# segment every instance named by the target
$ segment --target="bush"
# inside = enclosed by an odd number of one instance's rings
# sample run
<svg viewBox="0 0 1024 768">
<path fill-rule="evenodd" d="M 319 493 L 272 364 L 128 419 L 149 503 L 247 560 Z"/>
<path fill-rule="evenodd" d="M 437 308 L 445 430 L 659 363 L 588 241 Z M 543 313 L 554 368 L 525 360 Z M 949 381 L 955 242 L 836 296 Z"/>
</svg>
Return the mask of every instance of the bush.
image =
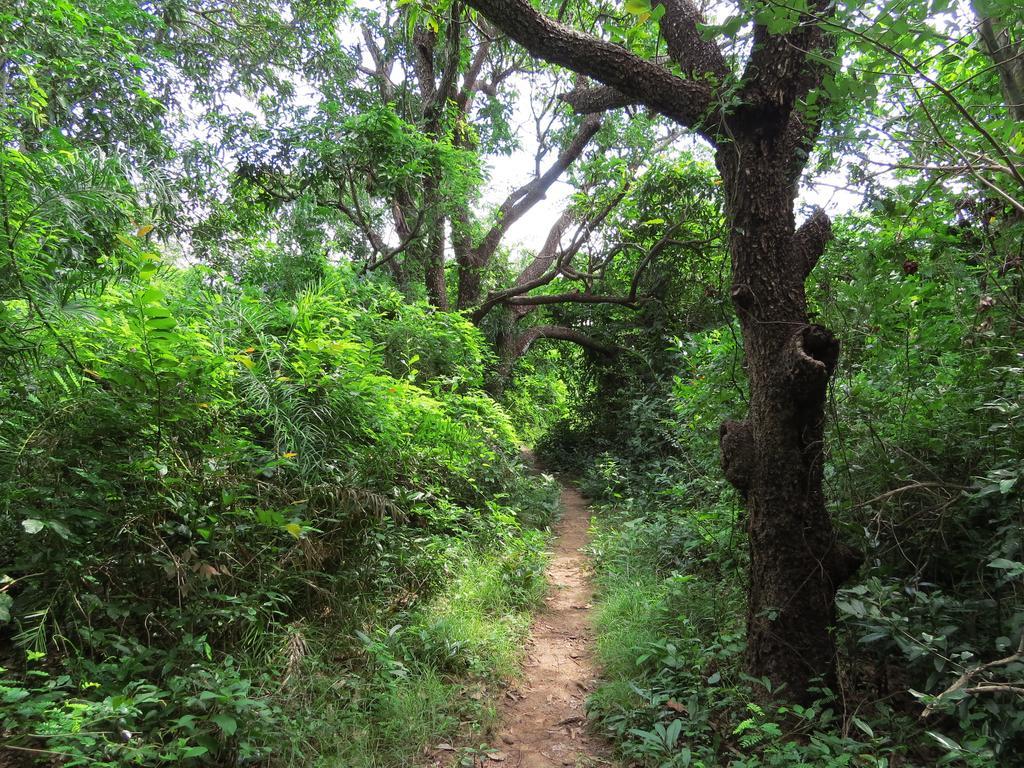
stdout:
<svg viewBox="0 0 1024 768">
<path fill-rule="evenodd" d="M 845 346 L 831 394 L 825 477 L 833 514 L 845 537 L 868 554 L 864 567 L 838 596 L 841 685 L 809 710 L 752 708 L 759 681 L 744 678 L 742 661 L 746 541 L 743 508 L 718 468 L 717 429 L 723 419 L 740 417 L 745 409 L 737 329 L 724 324 L 694 331 L 663 347 L 648 367 L 671 372 L 653 382 L 645 370 L 588 371 L 577 376 L 588 383 L 580 407 L 539 441 L 546 460 L 579 470 L 585 490 L 600 501 L 594 544 L 600 584 L 598 645 L 609 681 L 590 700 L 597 726 L 613 737 L 623 755 L 644 765 L 970 765 L 1013 764 L 1024 735 L 1016 698 L 999 684 L 1019 685 L 1024 663 L 1012 657 L 1024 628 L 1021 529 L 1024 513 L 1018 485 L 1022 450 L 1019 313 L 1012 301 L 984 300 L 998 266 L 981 260 L 969 239 L 934 237 L 915 274 L 904 272 L 905 224 L 866 215 L 837 223 L 838 239 L 818 269 L 811 297 L 820 322 L 836 329 Z M 968 693 L 954 685 L 965 673 L 982 682 Z"/>
<path fill-rule="evenodd" d="M 360 281 L 344 269 L 325 268 L 323 279 L 292 296 L 268 295 L 202 270 L 166 267 L 140 248 L 129 272 L 54 322 L 63 347 L 42 327 L 25 337 L 35 356 L 9 356 L 0 372 L 0 397 L 10 404 L 0 425 L 0 552 L 5 554 L 0 609 L 3 679 L 5 740 L 62 756 L 72 764 L 193 764 L 264 759 L 280 733 L 297 732 L 294 698 L 277 695 L 283 680 L 299 675 L 314 640 L 294 645 L 310 623 L 322 624 L 342 640 L 318 646 L 312 654 L 361 654 L 357 631 L 370 636 L 407 614 L 400 657 L 440 699 L 453 682 L 445 674 L 512 668 L 526 609 L 536 599 L 541 571 L 539 540 L 522 522 L 544 527 L 553 511 L 553 487 L 528 480 L 518 455 L 518 437 L 503 409 L 481 393 L 484 342 L 468 321 L 403 301 L 388 287 Z M 333 710 L 343 720 L 359 696 L 382 697 L 375 717 L 387 719 L 422 703 L 418 693 L 378 674 L 354 683 L 351 703 Z M 408 743 L 453 720 L 431 701 L 422 711 L 433 713 Z M 76 349 L 77 361 L 67 359 L 63 346 Z M 9 301 L 7 312 L 27 312 Z"/>
</svg>

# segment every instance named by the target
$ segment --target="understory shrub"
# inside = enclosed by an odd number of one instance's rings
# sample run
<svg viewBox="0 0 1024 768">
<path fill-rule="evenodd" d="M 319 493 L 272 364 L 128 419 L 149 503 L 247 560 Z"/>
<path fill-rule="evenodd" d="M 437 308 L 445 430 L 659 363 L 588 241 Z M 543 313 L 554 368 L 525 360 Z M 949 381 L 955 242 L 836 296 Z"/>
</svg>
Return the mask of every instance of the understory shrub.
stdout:
<svg viewBox="0 0 1024 768">
<path fill-rule="evenodd" d="M 976 255 L 977 241 L 927 232 L 910 242 L 901 222 L 863 213 L 837 224 L 838 237 L 818 269 L 811 296 L 819 320 L 843 338 L 843 353 L 830 396 L 828 443 L 824 456 L 826 484 L 836 525 L 866 556 L 862 569 L 837 595 L 840 678 L 837 690 L 820 690 L 820 701 L 809 709 L 757 705 L 764 682 L 743 675 L 747 546 L 744 507 L 719 470 L 717 425 L 746 411 L 738 328 L 718 323 L 661 343 L 650 364 L 661 376 L 595 370 L 578 377 L 586 383 L 580 407 L 539 442 L 545 461 L 581 472 L 583 488 L 598 500 L 594 546 L 599 576 L 598 648 L 608 681 L 590 698 L 590 714 L 627 759 L 649 766 L 855 765 L 859 766 L 1018 765 L 1024 742 L 1019 696 L 1024 667 L 1020 652 L 1024 626 L 1024 499 L 1019 492 L 1024 444 L 1020 410 L 1024 397 L 1016 281 L 993 299 L 998 265 Z M 901 266 L 910 247 L 918 247 L 913 271 Z"/>
<path fill-rule="evenodd" d="M 480 391 L 487 358 L 479 333 L 466 321 L 405 300 L 394 289 L 355 277 L 347 268 L 324 267 L 321 279 L 290 296 L 264 292 L 204 269 L 165 266 L 139 242 L 125 254 L 125 274 L 81 298 L 75 310 L 23 336 L 30 345 L 0 364 L 0 527 L 0 687 L 3 739 L 12 748 L 78 765 L 236 764 L 256 761 L 306 764 L 340 745 L 322 743 L 298 716 L 313 695 L 329 700 L 327 732 L 353 734 L 366 765 L 402 765 L 406 755 L 463 718 L 452 692 L 463 679 L 513 671 L 527 612 L 541 590 L 543 530 L 556 508 L 553 482 L 525 474 L 515 430 L 504 410 Z M 4 307 L 16 323 L 28 323 L 30 308 L 11 300 Z M 379 660 L 369 648 L 396 625 Z"/>
</svg>

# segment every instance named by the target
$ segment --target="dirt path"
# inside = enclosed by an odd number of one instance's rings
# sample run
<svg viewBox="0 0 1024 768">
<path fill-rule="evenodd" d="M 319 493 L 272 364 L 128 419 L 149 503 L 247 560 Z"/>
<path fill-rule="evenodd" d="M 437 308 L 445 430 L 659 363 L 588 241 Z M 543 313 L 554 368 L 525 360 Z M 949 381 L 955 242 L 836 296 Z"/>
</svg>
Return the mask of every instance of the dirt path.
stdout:
<svg viewBox="0 0 1024 768">
<path fill-rule="evenodd" d="M 608 751 L 598 738 L 586 733 L 585 698 L 594 687 L 596 674 L 592 651 L 592 630 L 589 621 L 593 590 L 589 580 L 588 558 L 580 551 L 588 542 L 589 510 L 580 493 L 563 483 L 561 496 L 563 515 L 555 531 L 552 559 L 548 569 L 550 589 L 545 608 L 538 613 L 533 624 L 522 681 L 506 691 L 501 707 L 501 723 L 495 745 L 497 750 L 485 764 L 510 768 L 550 768 L 554 766 L 611 766 Z"/>
</svg>

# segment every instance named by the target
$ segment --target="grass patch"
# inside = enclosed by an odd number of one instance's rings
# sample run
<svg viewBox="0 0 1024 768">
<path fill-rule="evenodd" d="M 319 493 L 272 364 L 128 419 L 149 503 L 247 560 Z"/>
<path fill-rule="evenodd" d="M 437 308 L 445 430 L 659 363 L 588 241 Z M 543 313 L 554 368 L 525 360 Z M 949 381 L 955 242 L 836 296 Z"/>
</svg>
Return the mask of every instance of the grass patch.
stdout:
<svg viewBox="0 0 1024 768">
<path fill-rule="evenodd" d="M 826 690 L 813 706 L 781 705 L 760 707 L 755 691 L 759 683 L 743 674 L 745 600 L 741 540 L 729 536 L 729 517 L 667 507 L 659 501 L 627 499 L 598 504 L 592 531 L 592 549 L 597 566 L 596 648 L 604 680 L 587 702 L 590 718 L 628 764 L 645 768 L 816 768 L 920 766 L 902 735 L 908 725 L 894 712 L 878 708 L 871 722 L 855 713 L 845 715 L 842 701 Z M 962 761 L 947 760 L 945 764 L 971 766 L 989 765 L 963 750 Z"/>
<path fill-rule="evenodd" d="M 602 579 L 600 597 L 594 622 L 597 633 L 596 647 L 598 659 L 605 675 L 609 680 L 628 678 L 636 673 L 637 659 L 642 651 L 663 636 L 658 625 L 665 589 L 649 574 L 645 579 L 608 578 Z"/>
<path fill-rule="evenodd" d="M 446 585 L 428 601 L 378 626 L 357 632 L 358 647 L 323 636 L 305 640 L 305 651 L 288 685 L 273 696 L 278 706 L 289 715 L 294 725 L 291 745 L 274 756 L 275 766 L 345 766 L 349 768 L 396 768 L 415 764 L 423 760 L 424 748 L 456 737 L 458 733 L 484 735 L 495 722 L 497 713 L 485 692 L 488 685 L 517 674 L 532 613 L 544 596 L 545 534 L 527 529 L 488 553 L 455 542 L 449 558 L 451 576 Z"/>
</svg>

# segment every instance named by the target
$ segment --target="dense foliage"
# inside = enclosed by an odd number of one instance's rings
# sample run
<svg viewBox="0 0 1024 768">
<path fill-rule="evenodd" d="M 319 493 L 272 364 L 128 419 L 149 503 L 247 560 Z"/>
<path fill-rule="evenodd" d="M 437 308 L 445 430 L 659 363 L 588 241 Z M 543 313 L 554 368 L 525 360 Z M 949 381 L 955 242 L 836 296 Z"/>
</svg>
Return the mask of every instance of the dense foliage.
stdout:
<svg viewBox="0 0 1024 768">
<path fill-rule="evenodd" d="M 688 2 L 407 2 L 15 0 L 0 9 L 0 765 L 411 765 L 442 743 L 472 765 L 494 721 L 494 689 L 519 671 L 531 611 L 542 605 L 548 524 L 558 516 L 556 482 L 531 472 L 519 450 L 534 444 L 545 465 L 574 475 L 595 501 L 592 552 L 599 591 L 596 640 L 604 680 L 588 702 L 592 723 L 630 764 L 656 767 L 1019 765 L 1024 748 L 1024 271 L 1024 20 L 1014 0 L 708 3 L 704 21 L 673 29 L 665 14 L 697 12 Z M 830 525 L 865 558 L 835 597 L 837 676 L 815 679 L 811 699 L 795 703 L 767 677 L 749 675 L 747 627 L 776 620 L 781 606 L 752 610 L 750 489 L 726 482 L 719 451 L 720 425 L 743 416 L 755 399 L 749 307 L 735 281 L 747 227 L 774 198 L 739 206 L 728 147 L 761 152 L 783 107 L 815 131 L 786 164 L 803 170 L 799 220 L 822 221 L 811 202 L 830 206 L 833 222 L 794 285 L 806 292 L 805 327 L 830 328 L 842 354 L 820 384 L 826 428 L 809 464 L 821 470 Z M 653 105 L 664 93 L 622 94 L 543 60 L 503 33 L 501 5 L 546 16 L 610 44 L 601 49 L 712 95 L 700 116 Z M 775 91 L 747 92 L 770 67 L 729 79 L 781 39 L 777 57 L 812 56 L 807 92 L 745 120 L 742 112 Z M 791 41 L 814 34 L 810 53 Z"/>
<path fill-rule="evenodd" d="M 514 613 L 531 604 L 539 592 L 540 539 L 522 532 L 521 523 L 544 524 L 551 504 L 542 491 L 521 490 L 515 431 L 501 409 L 479 391 L 485 354 L 476 330 L 455 316 L 431 314 L 385 287 L 355 283 L 345 271 L 331 268 L 307 289 L 285 299 L 219 279 L 207 270 L 164 267 L 133 238 L 126 238 L 125 273 L 21 338 L 26 348 L 8 358 L 2 384 L 7 408 L 3 422 L 4 556 L 10 570 L 3 608 L 13 644 L 27 654 L 4 685 L 8 729 L 49 735 L 46 748 L 115 764 L 268 752 L 267 738 L 295 716 L 279 699 L 291 696 L 287 683 L 310 653 L 350 656 L 354 681 L 331 707 L 362 712 L 361 697 L 466 663 L 488 673 L 498 658 L 511 665 L 513 635 L 524 628 Z M 447 603 L 421 607 L 463 579 L 470 590 L 493 589 L 499 593 L 452 619 Z M 371 659 L 382 666 L 379 680 L 362 681 L 356 672 Z M 27 303 L 7 302 L 13 323 L 29 323 Z M 96 734 L 99 723 L 118 722 L 113 738 Z M 382 640 L 373 634 L 384 622 L 399 629 Z M 362 645 L 329 638 L 335 632 L 364 638 Z M 49 332 L 77 351 L 68 361 Z M 473 601 L 456 590 L 441 601 Z M 473 630 L 471 620 L 498 624 Z"/>
<path fill-rule="evenodd" d="M 814 289 L 816 311 L 848 339 L 830 399 L 834 426 L 827 452 L 826 476 L 838 518 L 868 555 L 856 580 L 839 593 L 842 684 L 812 708 L 766 709 L 746 702 L 763 682 L 742 675 L 745 544 L 746 523 L 735 492 L 721 479 L 716 444 L 718 425 L 745 395 L 736 375 L 743 362 L 728 322 L 685 333 L 655 356 L 666 374 L 657 378 L 586 373 L 589 406 L 550 434 L 544 447 L 549 460 L 585 473 L 584 488 L 601 501 L 594 549 L 603 596 L 598 620 L 599 650 L 609 680 L 591 701 L 592 713 L 628 757 L 658 765 L 848 765 L 1015 765 L 1024 735 L 1016 693 L 1022 664 L 1014 654 L 1024 623 L 1021 583 L 1021 433 L 1020 271 L 1006 266 L 1024 241 L 1017 217 L 980 219 L 958 209 L 952 196 L 935 196 L 921 209 L 915 189 L 894 189 L 871 211 L 845 217 Z M 969 684 L 953 685 L 973 669 Z M 1008 660 L 979 672 L 979 665 Z"/>
</svg>

